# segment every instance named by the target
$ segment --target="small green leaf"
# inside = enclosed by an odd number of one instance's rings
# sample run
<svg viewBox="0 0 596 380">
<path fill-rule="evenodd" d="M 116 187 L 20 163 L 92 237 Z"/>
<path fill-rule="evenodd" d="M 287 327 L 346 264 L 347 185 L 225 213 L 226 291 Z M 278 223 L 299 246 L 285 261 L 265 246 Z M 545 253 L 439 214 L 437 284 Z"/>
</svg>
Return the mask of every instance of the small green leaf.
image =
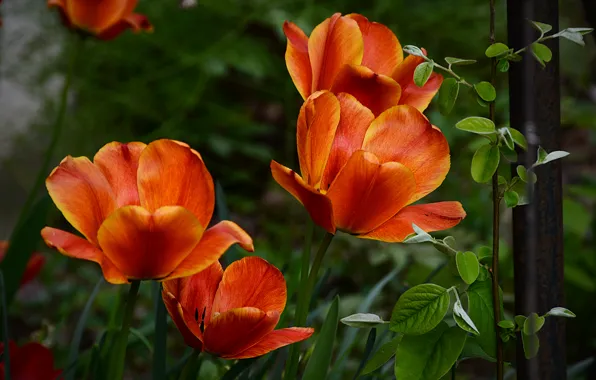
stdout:
<svg viewBox="0 0 596 380">
<path fill-rule="evenodd" d="M 500 327 L 506 329 L 513 329 L 515 328 L 515 324 L 513 321 L 509 320 L 503 320 L 498 323 L 499 328 Z"/>
<path fill-rule="evenodd" d="M 558 159 L 568 156 L 571 153 L 564 151 L 555 151 L 548 153 L 541 147 L 539 147 L 537 156 L 538 156 L 537 160 L 533 167 L 545 164 Z"/>
<path fill-rule="evenodd" d="M 433 71 L 434 66 L 434 62 L 423 62 L 417 66 L 414 72 L 413 80 L 417 87 L 422 87 L 425 85 Z"/>
<path fill-rule="evenodd" d="M 465 344 L 460 356 L 459 361 L 460 362 L 467 359 L 476 358 L 481 358 L 487 361 L 492 362 L 496 362 L 495 358 L 490 356 L 481 348 L 479 344 L 476 336 L 469 336 L 466 340 Z"/>
<path fill-rule="evenodd" d="M 468 117 L 459 121 L 456 125 L 456 128 L 465 131 L 478 134 L 485 135 L 496 134 L 495 124 L 489 119 L 481 117 L 477 117 Z"/>
<path fill-rule="evenodd" d="M 500 175 L 498 177 L 498 185 L 503 186 L 507 184 L 507 179 L 504 177 Z"/>
<path fill-rule="evenodd" d="M 473 64 L 477 62 L 476 60 L 468 59 L 464 59 L 452 57 L 445 57 L 445 61 L 450 65 L 468 65 Z"/>
<path fill-rule="evenodd" d="M 453 78 L 446 78 L 443 82 L 440 88 L 439 93 L 439 108 L 440 112 L 444 115 L 448 115 L 451 111 L 457 99 L 459 91 L 459 83 Z"/>
<path fill-rule="evenodd" d="M 473 322 L 466 312 L 463 308 L 460 300 L 459 299 L 455 301 L 453 308 L 453 317 L 457 325 L 465 331 L 469 332 L 475 335 L 479 334 L 478 330 Z"/>
<path fill-rule="evenodd" d="M 531 313 L 527 318 L 524 323 L 523 328 L 523 334 L 528 335 L 537 334 L 543 326 L 545 322 L 545 317 L 540 316 L 536 313 Z"/>
<path fill-rule="evenodd" d="M 409 235 L 402 243 L 413 244 L 427 242 L 433 242 L 434 240 L 431 235 L 427 233 L 415 224 L 412 224 L 413 230 L 414 230 L 414 234 Z"/>
<path fill-rule="evenodd" d="M 594 29 L 593 28 L 573 27 L 572 28 L 568 28 L 565 30 L 575 33 L 580 33 L 581 35 L 585 35 L 590 33 L 594 31 Z"/>
<path fill-rule="evenodd" d="M 413 287 L 402 294 L 395 306 L 391 317 L 390 328 L 392 331 L 415 335 L 423 334 L 435 328 L 441 321 L 445 315 L 449 307 L 450 299 L 446 289 L 440 286 L 433 284 L 421 284 Z"/>
<path fill-rule="evenodd" d="M 582 46 L 586 46 L 582 36 L 593 31 L 593 28 L 567 28 L 553 35 L 553 37 L 561 37 L 569 40 Z"/>
<path fill-rule="evenodd" d="M 545 34 L 552 30 L 552 26 L 551 25 L 535 21 L 532 21 L 530 20 L 531 23 L 534 28 L 538 30 L 541 34 L 541 36 Z"/>
<path fill-rule="evenodd" d="M 524 334 L 521 334 L 522 338 L 522 341 L 524 352 L 526 359 L 530 359 L 537 355 L 539 348 L 539 337 L 535 334 L 528 335 Z"/>
<path fill-rule="evenodd" d="M 515 148 L 513 139 L 508 129 L 506 128 L 499 128 L 499 133 L 501 137 L 501 139 L 505 144 L 509 150 L 514 150 L 514 148 Z"/>
<path fill-rule="evenodd" d="M 496 91 L 492 84 L 488 82 L 484 81 L 474 84 L 474 88 L 476 92 L 484 101 L 491 102 L 495 100 L 496 96 Z"/>
<path fill-rule="evenodd" d="M 516 144 L 525 150 L 527 150 L 527 142 L 524 135 L 519 131 L 513 128 L 509 127 L 507 127 L 515 144 Z"/>
<path fill-rule="evenodd" d="M 520 315 L 516 315 L 514 318 L 514 320 L 516 324 L 519 329 L 523 329 L 523 327 L 527 318 L 526 316 Z"/>
<path fill-rule="evenodd" d="M 352 327 L 361 328 L 367 328 L 376 327 L 383 324 L 390 323 L 387 321 L 382 320 L 379 316 L 375 314 L 365 313 L 358 313 L 342 318 L 340 321 L 345 324 Z"/>
<path fill-rule="evenodd" d="M 510 64 L 508 60 L 504 59 L 500 59 L 497 64 L 497 70 L 498 70 L 503 73 L 508 71 L 510 66 Z"/>
<path fill-rule="evenodd" d="M 491 45 L 486 49 L 485 54 L 488 58 L 496 57 L 507 52 L 510 48 L 508 46 L 502 43 L 496 43 Z"/>
<path fill-rule="evenodd" d="M 325 378 L 329 368 L 333 351 L 334 342 L 335 340 L 339 317 L 339 298 L 337 295 L 332 303 L 322 327 L 313 352 L 306 366 L 304 373 L 303 378 L 308 379 L 321 378 Z"/>
<path fill-rule="evenodd" d="M 519 199 L 517 206 L 520 206 L 525 205 L 529 203 L 528 192 L 528 187 L 530 186 L 534 187 L 532 183 L 528 184 L 523 182 L 524 181 L 518 181 L 518 182 L 514 184 L 511 188 L 511 190 L 515 191 L 518 195 Z"/>
<path fill-rule="evenodd" d="M 466 339 L 467 333 L 456 326 L 450 328 L 445 322 L 441 322 L 436 328 L 424 335 L 405 335 L 397 348 L 395 362 L 395 378 L 400 379 L 435 380 L 439 379 L 447 373 L 456 361 L 463 349 Z"/>
<path fill-rule="evenodd" d="M 491 281 L 475 281 L 468 289 L 468 313 L 470 317 L 475 323 L 480 334 L 477 338 L 478 342 L 482 348 L 489 356 L 496 357 L 496 340 L 494 316 L 493 311 L 492 288 Z"/>
<path fill-rule="evenodd" d="M 473 252 L 468 251 L 466 252 L 457 252 L 456 257 L 456 263 L 459 275 L 466 284 L 471 284 L 475 281 L 478 276 L 479 272 L 479 264 L 478 260 L 476 256 Z"/>
<path fill-rule="evenodd" d="M 517 162 L 518 158 L 517 153 L 515 150 L 511 149 L 506 145 L 500 147 L 500 152 L 505 159 L 510 162 Z"/>
<path fill-rule="evenodd" d="M 504 199 L 507 206 L 507 207 L 512 208 L 516 207 L 519 201 L 519 196 L 515 191 L 509 190 L 504 193 Z"/>
<path fill-rule="evenodd" d="M 478 96 L 476 96 L 476 100 L 478 104 L 482 107 L 487 108 L 489 105 L 489 103 L 488 103 Z"/>
<path fill-rule="evenodd" d="M 552 59 L 552 51 L 546 45 L 539 43 L 533 43 L 532 45 L 532 49 L 537 56 L 542 60 L 546 62 L 550 62 Z"/>
<path fill-rule="evenodd" d="M 477 282 L 482 282 L 487 280 L 491 278 L 486 266 L 481 266 L 479 275 L 476 281 Z"/>
<path fill-rule="evenodd" d="M 523 58 L 521 55 L 512 53 L 510 53 L 503 58 L 505 59 L 512 62 L 519 62 L 523 60 Z"/>
<path fill-rule="evenodd" d="M 490 263 L 492 260 L 493 253 L 491 248 L 486 246 L 481 246 L 478 250 L 478 260 L 481 262 L 486 263 Z"/>
<path fill-rule="evenodd" d="M 561 307 L 555 307 L 545 314 L 545 317 L 552 316 L 558 317 L 575 318 L 576 316 L 573 312 L 565 308 Z"/>
<path fill-rule="evenodd" d="M 519 165 L 516 167 L 516 171 L 521 180 L 527 183 L 528 182 L 527 177 L 527 172 L 526 168 L 522 165 Z"/>
<path fill-rule="evenodd" d="M 421 57 L 425 57 L 425 55 L 423 51 L 419 48 L 413 45 L 407 45 L 403 47 L 403 51 L 407 53 L 408 54 Z"/>
<path fill-rule="evenodd" d="M 402 333 L 398 335 L 390 341 L 382 345 L 379 349 L 371 358 L 367 363 L 363 370 L 361 374 L 365 375 L 374 371 L 379 368 L 395 355 L 397 348 L 403 337 Z"/>
<path fill-rule="evenodd" d="M 473 156 L 471 167 L 471 174 L 474 181 L 481 183 L 485 183 L 489 181 L 498 168 L 500 157 L 499 147 L 491 144 L 487 144 L 479 148 Z"/>
</svg>

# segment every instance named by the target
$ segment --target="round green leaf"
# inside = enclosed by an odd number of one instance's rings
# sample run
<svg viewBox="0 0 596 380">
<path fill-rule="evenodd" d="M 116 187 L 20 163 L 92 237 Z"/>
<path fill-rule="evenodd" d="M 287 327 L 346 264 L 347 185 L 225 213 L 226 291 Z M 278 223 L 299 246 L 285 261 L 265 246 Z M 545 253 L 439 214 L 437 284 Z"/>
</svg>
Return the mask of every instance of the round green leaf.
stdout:
<svg viewBox="0 0 596 380">
<path fill-rule="evenodd" d="M 507 206 L 507 207 L 511 208 L 516 207 L 519 201 L 519 196 L 515 191 L 509 190 L 504 193 L 504 199 Z"/>
<path fill-rule="evenodd" d="M 491 102 L 495 100 L 496 96 L 496 91 L 494 87 L 493 87 L 491 83 L 484 81 L 474 84 L 474 88 L 477 93 L 484 101 Z"/>
<path fill-rule="evenodd" d="M 468 251 L 466 252 L 457 252 L 456 257 L 456 263 L 459 275 L 466 284 L 472 284 L 477 278 L 479 274 L 479 264 L 478 260 L 476 256 L 473 252 Z"/>
<path fill-rule="evenodd" d="M 479 148 L 473 156 L 471 167 L 471 174 L 473 179 L 479 183 L 484 183 L 488 182 L 496 171 L 498 167 L 500 159 L 499 147 L 489 144 L 487 144 Z"/>
<path fill-rule="evenodd" d="M 422 284 L 414 287 L 405 292 L 399 299 L 395 306 L 391 317 L 390 328 L 392 331 L 415 335 L 423 334 L 431 330 L 439 324 L 445 315 L 449 307 L 450 300 L 446 289 L 440 286 L 433 284 Z"/>
<path fill-rule="evenodd" d="M 530 21 L 533 27 L 536 29 L 543 35 L 548 32 L 552 30 L 552 26 L 548 24 L 535 21 Z"/>
<path fill-rule="evenodd" d="M 345 324 L 352 327 L 363 328 L 369 328 L 388 323 L 380 318 L 377 314 L 364 313 L 358 313 L 342 318 L 340 321 Z"/>
<path fill-rule="evenodd" d="M 524 334 L 521 334 L 522 338 L 522 341 L 524 352 L 526 359 L 530 359 L 537 355 L 539 348 L 539 337 L 535 334 L 528 335 Z"/>
<path fill-rule="evenodd" d="M 459 121 L 456 125 L 458 129 L 469 132 L 484 135 L 488 135 L 496 133 L 495 124 L 489 119 L 481 117 L 477 117 L 468 117 Z"/>
<path fill-rule="evenodd" d="M 497 69 L 501 72 L 507 72 L 509 69 L 510 65 L 509 61 L 505 59 L 502 59 L 498 61 L 497 65 Z"/>
<path fill-rule="evenodd" d="M 450 328 L 445 322 L 441 322 L 436 328 L 424 335 L 404 336 L 397 348 L 394 368 L 396 379 L 436 380 L 441 378 L 449 371 L 456 361 L 463 349 L 466 339 L 467 333 L 456 326 Z"/>
<path fill-rule="evenodd" d="M 459 90 L 459 83 L 453 78 L 446 78 L 443 82 L 439 91 L 439 99 L 438 97 L 439 104 L 439 108 L 440 112 L 444 115 L 448 115 L 451 111 L 455 103 L 458 96 Z"/>
<path fill-rule="evenodd" d="M 513 329 L 515 328 L 515 324 L 513 321 L 509 320 L 503 320 L 498 323 L 499 327 L 506 329 Z"/>
<path fill-rule="evenodd" d="M 414 82 L 418 87 L 422 87 L 425 85 L 433 71 L 434 63 L 432 62 L 423 62 L 416 67 L 413 78 Z"/>
<path fill-rule="evenodd" d="M 537 334 L 543 326 L 545 322 L 545 317 L 540 316 L 536 313 L 531 313 L 525 321 L 523 327 L 523 334 L 528 335 Z"/>
<path fill-rule="evenodd" d="M 453 57 L 445 57 L 445 61 L 450 65 L 468 65 L 473 64 L 477 62 L 476 60 L 466 59 L 457 58 Z"/>
<path fill-rule="evenodd" d="M 486 49 L 485 54 L 488 58 L 496 57 L 508 51 L 509 47 L 506 45 L 502 43 L 496 43 L 491 45 Z"/>
<path fill-rule="evenodd" d="M 489 247 L 485 246 L 481 246 L 478 250 L 478 260 L 481 262 L 487 263 L 491 261 L 493 256 L 492 249 Z"/>
<path fill-rule="evenodd" d="M 550 62 L 552 58 L 552 52 L 546 45 L 539 43 L 533 43 L 531 46 L 533 54 L 538 58 L 543 61 L 546 62 Z"/>
</svg>

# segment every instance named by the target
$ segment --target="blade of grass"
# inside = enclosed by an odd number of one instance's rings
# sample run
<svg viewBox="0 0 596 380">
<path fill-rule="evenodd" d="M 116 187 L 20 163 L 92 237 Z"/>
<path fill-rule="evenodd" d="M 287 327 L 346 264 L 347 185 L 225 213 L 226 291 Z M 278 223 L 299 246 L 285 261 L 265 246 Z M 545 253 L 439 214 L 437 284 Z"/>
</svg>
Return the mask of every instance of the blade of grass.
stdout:
<svg viewBox="0 0 596 380">
<path fill-rule="evenodd" d="M 326 318 L 321 329 L 314 349 L 311 357 L 307 364 L 304 372 L 303 379 L 325 379 L 329 370 L 337 328 L 339 321 L 339 296 L 336 296 L 332 303 Z"/>
<path fill-rule="evenodd" d="M 253 358 L 251 359 L 244 359 L 240 360 L 229 369 L 226 373 L 220 380 L 234 380 L 253 364 L 257 361 L 257 358 Z"/>
<path fill-rule="evenodd" d="M 375 344 L 376 338 L 377 328 L 372 328 L 368 336 L 363 356 L 359 366 L 352 380 L 356 380 L 359 376 L 369 359 L 373 350 Z"/>
<path fill-rule="evenodd" d="M 166 375 L 167 341 L 167 318 L 165 305 L 162 300 L 160 283 L 156 282 L 153 283 L 154 293 L 155 326 L 153 359 L 152 378 L 155 380 L 160 380 L 165 379 Z"/>
</svg>

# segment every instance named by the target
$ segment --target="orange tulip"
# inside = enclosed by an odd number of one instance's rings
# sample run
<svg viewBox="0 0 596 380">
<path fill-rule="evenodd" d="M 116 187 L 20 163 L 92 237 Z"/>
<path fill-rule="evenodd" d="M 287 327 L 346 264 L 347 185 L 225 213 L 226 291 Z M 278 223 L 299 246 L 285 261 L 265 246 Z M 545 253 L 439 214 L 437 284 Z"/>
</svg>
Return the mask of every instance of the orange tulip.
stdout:
<svg viewBox="0 0 596 380">
<path fill-rule="evenodd" d="M 259 257 L 246 257 L 233 263 L 223 271 L 218 261 L 205 270 L 190 277 L 163 282 L 162 297 L 169 313 L 184 338 L 187 345 L 229 359 L 240 359 L 257 357 L 284 346 L 309 338 L 313 333 L 314 329 L 296 327 L 274 330 L 285 307 L 287 294 L 285 280 L 281 272 L 274 266 Z"/>
<path fill-rule="evenodd" d="M 252 239 L 235 222 L 223 221 L 208 229 L 214 208 L 214 187 L 212 179 L 200 155 L 186 144 L 170 140 L 157 140 L 148 145 L 138 142 L 124 144 L 113 142 L 106 145 L 95 155 L 93 163 L 85 157 L 66 157 L 45 181 L 51 197 L 69 223 L 83 235 L 85 239 L 48 226 L 42 230 L 42 236 L 48 246 L 56 248 L 64 255 L 99 263 L 107 281 L 116 284 L 126 283 L 130 280 L 163 280 L 192 275 L 210 266 L 233 244 L 238 243 L 246 250 L 253 251 Z"/>
<path fill-rule="evenodd" d="M 433 73 L 426 84 L 421 88 L 416 86 L 413 81 L 414 68 L 423 62 L 423 58 L 411 55 L 404 59 L 401 45 L 394 33 L 384 25 L 370 21 L 364 16 L 357 14 L 343 16 L 338 12 L 314 28 L 309 38 L 296 24 L 286 21 L 283 27 L 287 39 L 286 62 L 288 70 L 296 87 L 304 99 L 319 90 L 329 90 L 337 94 L 343 92 L 350 93 L 377 116 L 386 109 L 399 104 L 409 104 L 423 112 L 439 89 L 443 79 L 441 75 Z"/>
<path fill-rule="evenodd" d="M 28 283 L 39 274 L 45 262 L 44 256 L 39 253 L 33 253 L 30 258 L 26 266 L 25 272 L 23 273 L 20 284 L 24 285 Z M 9 241 L 0 241 L 0 263 L 3 259 L 8 249 Z"/>
<path fill-rule="evenodd" d="M 139 0 L 48 0 L 48 7 L 58 7 L 60 11 L 64 24 L 68 27 L 93 35 L 102 40 L 109 40 L 115 38 L 125 30 L 131 28 L 134 32 L 145 31 L 152 31 L 152 26 L 145 16 L 133 12 Z"/>
<path fill-rule="evenodd" d="M 320 91 L 309 97 L 301 109 L 298 120 L 297 131 L 298 154 L 302 176 L 274 161 L 270 165 L 275 180 L 305 206 L 313 221 L 331 233 L 335 233 L 337 229 L 365 238 L 391 242 L 400 242 L 413 232 L 412 223 L 427 231 L 443 230 L 457 225 L 466 215 L 459 202 L 445 202 L 411 205 L 436 189 L 444 180 L 449 170 L 450 160 L 448 143 L 440 130 L 432 125 L 417 109 L 408 105 L 401 105 L 390 108 L 375 118 L 373 112 L 361 104 L 354 96 L 344 93 L 336 95 L 327 91 Z"/>
<path fill-rule="evenodd" d="M 10 378 L 13 380 L 52 380 L 56 379 L 61 375 L 62 371 L 54 368 L 54 360 L 52 352 L 46 347 L 36 342 L 31 342 L 19 347 L 12 341 L 12 340 L 9 341 L 10 355 Z M 0 361 L 0 380 L 4 380 L 6 375 L 3 361 Z M 4 344 L 0 342 L 0 357 L 4 352 Z"/>
</svg>

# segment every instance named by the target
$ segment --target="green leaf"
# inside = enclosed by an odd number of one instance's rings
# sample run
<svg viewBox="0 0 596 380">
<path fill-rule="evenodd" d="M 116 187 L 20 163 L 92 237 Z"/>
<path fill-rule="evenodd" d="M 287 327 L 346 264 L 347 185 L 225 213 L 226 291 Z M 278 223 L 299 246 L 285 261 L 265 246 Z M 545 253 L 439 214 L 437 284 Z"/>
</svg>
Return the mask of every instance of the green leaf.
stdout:
<svg viewBox="0 0 596 380">
<path fill-rule="evenodd" d="M 370 330 L 365 347 L 365 350 L 363 355 L 359 366 L 354 377 L 356 380 L 360 375 L 369 359 L 375 344 L 377 330 L 373 328 Z"/>
<path fill-rule="evenodd" d="M 492 261 L 492 255 L 493 257 L 492 248 L 485 246 L 481 246 L 478 250 L 478 260 L 483 263 L 488 263 Z"/>
<path fill-rule="evenodd" d="M 504 59 L 500 59 L 497 64 L 497 70 L 498 70 L 503 73 L 508 71 L 510 66 L 510 64 L 508 60 Z"/>
<path fill-rule="evenodd" d="M 552 59 L 552 51 L 546 45 L 539 43 L 533 43 L 532 46 L 533 53 L 545 62 L 550 62 Z"/>
<path fill-rule="evenodd" d="M 535 334 L 528 335 L 524 334 L 521 334 L 524 352 L 526 359 L 530 359 L 537 355 L 539 348 L 539 337 Z"/>
<path fill-rule="evenodd" d="M 516 171 L 519 177 L 522 181 L 527 183 L 528 181 L 526 168 L 522 165 L 519 165 L 516 167 Z"/>
<path fill-rule="evenodd" d="M 473 156 L 471 167 L 471 175 L 474 180 L 479 183 L 485 183 L 489 181 L 498 168 L 500 157 L 499 147 L 491 144 L 487 144 L 479 148 Z"/>
<path fill-rule="evenodd" d="M 552 26 L 551 25 L 535 21 L 530 20 L 531 23 L 534 28 L 538 30 L 541 34 L 541 36 L 548 32 L 552 30 Z"/>
<path fill-rule="evenodd" d="M 456 263 L 459 275 L 466 284 L 471 284 L 475 281 L 479 274 L 479 264 L 478 260 L 476 256 L 473 252 L 467 251 L 465 252 L 457 252 L 456 257 Z"/>
<path fill-rule="evenodd" d="M 448 115 L 451 111 L 457 99 L 459 91 L 459 83 L 453 78 L 446 78 L 443 82 L 440 88 L 439 93 L 439 108 L 440 112 L 444 115 Z"/>
<path fill-rule="evenodd" d="M 518 328 L 523 329 L 523 327 L 527 318 L 526 316 L 520 315 L 516 315 L 514 318 L 514 320 Z"/>
<path fill-rule="evenodd" d="M 485 266 L 481 266 L 479 275 L 476 281 L 477 282 L 482 282 L 487 280 L 490 279 L 490 275 L 486 267 Z"/>
<path fill-rule="evenodd" d="M 469 336 L 466 340 L 464 347 L 460 355 L 460 362 L 467 359 L 476 358 L 481 358 L 487 361 L 492 362 L 496 362 L 495 358 L 490 356 L 481 348 L 479 344 L 476 336 Z"/>
<path fill-rule="evenodd" d="M 506 128 L 500 128 L 498 132 L 500 133 L 501 139 L 505 144 L 508 149 L 513 151 L 515 147 L 513 139 L 508 129 Z"/>
<path fill-rule="evenodd" d="M 505 159 L 510 162 L 513 163 L 518 161 L 518 156 L 516 151 L 512 149 L 511 149 L 506 145 L 501 145 L 500 148 L 500 152 Z"/>
<path fill-rule="evenodd" d="M 452 248 L 455 247 L 455 242 L 456 244 L 455 238 L 452 236 L 448 236 L 444 238 L 443 239 L 443 243 L 447 245 Z"/>
<path fill-rule="evenodd" d="M 465 131 L 477 134 L 486 135 L 496 134 L 495 124 L 489 119 L 481 117 L 477 117 L 468 117 L 459 121 L 456 125 L 456 128 Z"/>
<path fill-rule="evenodd" d="M 553 35 L 553 37 L 561 37 L 569 40 L 582 46 L 586 45 L 582 36 L 593 31 L 593 28 L 567 28 Z"/>
<path fill-rule="evenodd" d="M 561 307 L 555 307 L 545 314 L 545 317 L 551 316 L 558 317 L 575 318 L 576 316 L 573 312 L 565 308 Z"/>
<path fill-rule="evenodd" d="M 358 313 L 342 318 L 340 321 L 345 324 L 352 327 L 361 328 L 367 328 L 376 327 L 383 324 L 390 323 L 387 321 L 382 320 L 379 316 L 375 314 L 365 313 Z"/>
<path fill-rule="evenodd" d="M 363 370 L 361 374 L 364 375 L 368 374 L 374 371 L 379 368 L 395 355 L 397 348 L 403 337 L 402 333 L 398 335 L 388 342 L 382 345 L 379 349 L 371 358 L 367 363 Z"/>
<path fill-rule="evenodd" d="M 545 317 L 540 316 L 536 313 L 531 313 L 525 321 L 523 327 L 523 334 L 528 335 L 537 334 L 543 326 L 545 322 Z"/>
<path fill-rule="evenodd" d="M 529 184 L 522 181 L 518 181 L 518 182 L 514 184 L 511 188 L 511 190 L 516 192 L 518 194 L 518 198 L 519 198 L 517 206 L 520 206 L 525 205 L 529 203 L 528 192 L 528 187 L 533 187 L 532 183 Z"/>
<path fill-rule="evenodd" d="M 581 35 L 585 35 L 590 33 L 594 31 L 594 29 L 592 28 L 574 27 L 570 27 L 572 28 L 568 28 L 565 30 L 575 33 L 580 33 Z"/>
<path fill-rule="evenodd" d="M 423 87 L 425 85 L 433 71 L 434 66 L 434 62 L 423 62 L 417 66 L 414 72 L 413 80 L 415 84 L 419 87 Z"/>
<path fill-rule="evenodd" d="M 477 281 L 468 288 L 468 313 L 470 317 L 474 322 L 480 334 L 477 338 L 479 343 L 482 348 L 489 356 L 496 357 L 496 341 L 494 316 L 493 312 L 492 289 L 491 281 Z"/>
<path fill-rule="evenodd" d="M 476 98 L 477 103 L 482 107 L 486 108 L 490 105 L 478 96 Z"/>
<path fill-rule="evenodd" d="M 484 81 L 474 84 L 474 88 L 476 92 L 484 101 L 491 102 L 495 100 L 496 98 L 496 91 L 492 84 L 488 82 Z"/>
<path fill-rule="evenodd" d="M 304 373 L 303 378 L 308 379 L 321 378 L 325 378 L 330 365 L 339 317 L 339 296 L 336 296 L 332 303 L 326 318 L 321 329 L 312 355 L 306 366 Z"/>
<path fill-rule="evenodd" d="M 450 65 L 468 65 L 473 64 L 477 62 L 476 60 L 468 59 L 464 59 L 452 57 L 445 57 L 445 61 Z"/>
<path fill-rule="evenodd" d="M 503 58 L 505 59 L 512 62 L 519 62 L 523 60 L 523 58 L 521 55 L 512 53 L 510 53 Z M 512 52 L 512 49 L 511 50 Z"/>
<path fill-rule="evenodd" d="M 390 328 L 392 331 L 415 335 L 423 334 L 435 328 L 441 321 L 445 315 L 449 307 L 450 299 L 446 289 L 440 286 L 433 284 L 422 284 L 414 287 L 404 292 L 397 302 L 392 313 L 390 324 Z"/>
<path fill-rule="evenodd" d="M 526 139 L 524 135 L 519 131 L 513 128 L 509 127 L 507 127 L 508 130 L 515 144 L 516 144 L 525 150 L 527 150 L 528 147 Z"/>
<path fill-rule="evenodd" d="M 461 302 L 458 298 L 454 303 L 453 310 L 453 317 L 457 325 L 462 329 L 467 332 L 469 332 L 475 335 L 480 334 L 477 328 L 471 319 L 462 306 Z"/>
<path fill-rule="evenodd" d="M 547 154 L 545 150 L 541 147 L 538 148 L 537 160 L 535 164 L 533 164 L 533 167 L 541 165 L 543 165 L 552 161 L 565 157 L 569 155 L 569 152 L 563 151 L 554 151 L 550 153 Z"/>
<path fill-rule="evenodd" d="M 540 146 L 539 145 L 537 152 L 537 159 L 536 164 L 542 164 L 548 154 L 546 150 L 545 150 Z"/>
<path fill-rule="evenodd" d="M 423 51 L 419 48 L 413 45 L 407 45 L 403 47 L 403 51 L 407 53 L 408 54 L 421 57 L 425 57 L 425 55 Z"/>
<path fill-rule="evenodd" d="M 491 45 L 486 49 L 485 54 L 488 58 L 496 57 L 507 52 L 510 48 L 508 46 L 502 43 L 496 43 Z"/>
<path fill-rule="evenodd" d="M 504 199 L 506 204 L 508 208 L 513 208 L 517 206 L 519 201 L 519 196 L 516 192 L 512 190 L 509 190 L 504 193 Z"/>
<path fill-rule="evenodd" d="M 499 328 L 500 327 L 506 329 L 513 329 L 515 328 L 515 324 L 513 321 L 509 320 L 503 320 L 498 323 Z"/>
<path fill-rule="evenodd" d="M 436 328 L 424 335 L 405 336 L 397 347 L 395 362 L 395 377 L 398 379 L 408 380 L 412 379 L 421 380 L 434 380 L 439 379 L 447 373 L 456 361 L 463 349 L 466 339 L 467 333 L 456 326 L 450 328 L 445 322 L 441 322 Z"/>
<path fill-rule="evenodd" d="M 434 240 L 431 235 L 427 233 L 415 224 L 412 224 L 413 230 L 414 230 L 414 234 L 409 235 L 402 243 L 413 244 L 426 242 L 430 242 L 434 241 Z"/>
</svg>

